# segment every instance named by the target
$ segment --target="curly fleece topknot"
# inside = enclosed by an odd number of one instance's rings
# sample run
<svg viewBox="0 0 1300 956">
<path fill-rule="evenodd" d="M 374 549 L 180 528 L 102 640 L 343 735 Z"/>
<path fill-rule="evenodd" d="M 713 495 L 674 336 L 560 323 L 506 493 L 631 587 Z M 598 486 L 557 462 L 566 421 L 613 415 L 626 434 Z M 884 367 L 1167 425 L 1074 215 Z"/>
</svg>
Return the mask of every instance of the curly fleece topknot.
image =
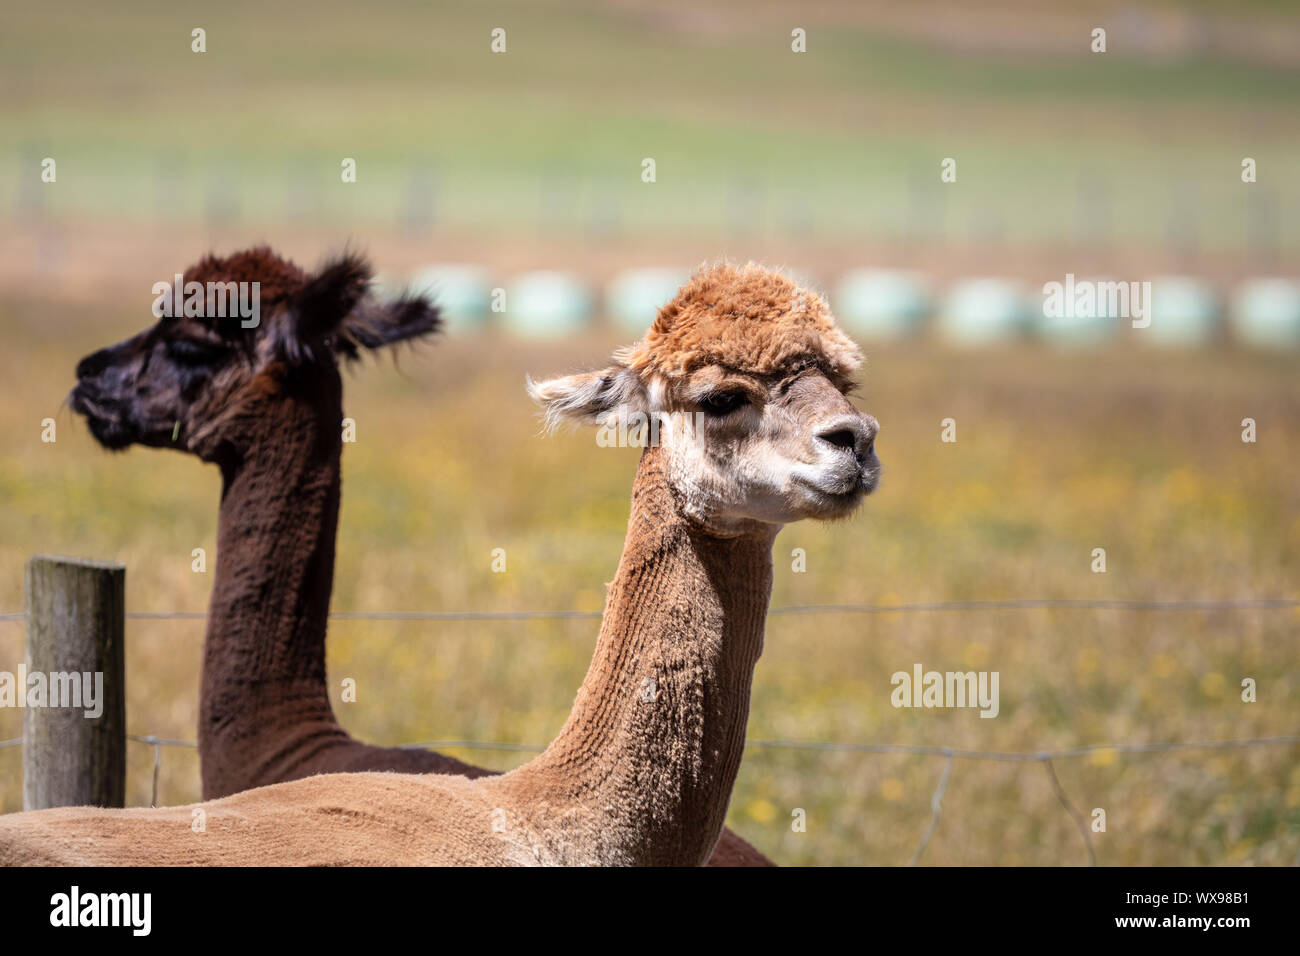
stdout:
<svg viewBox="0 0 1300 956">
<path fill-rule="evenodd" d="M 185 282 L 259 282 L 259 299 L 262 309 L 269 310 L 284 304 L 306 284 L 310 277 L 304 270 L 266 246 L 262 245 L 221 257 L 209 253 L 184 271 Z"/>
<path fill-rule="evenodd" d="M 678 378 L 707 365 L 719 365 L 741 372 L 764 375 L 786 372 L 801 364 L 816 364 L 846 379 L 862 364 L 858 347 L 838 328 L 824 300 L 784 276 L 751 262 L 742 267 L 721 263 L 699 270 L 659 312 L 653 326 L 642 340 L 618 353 L 617 360 L 639 373 Z"/>
</svg>

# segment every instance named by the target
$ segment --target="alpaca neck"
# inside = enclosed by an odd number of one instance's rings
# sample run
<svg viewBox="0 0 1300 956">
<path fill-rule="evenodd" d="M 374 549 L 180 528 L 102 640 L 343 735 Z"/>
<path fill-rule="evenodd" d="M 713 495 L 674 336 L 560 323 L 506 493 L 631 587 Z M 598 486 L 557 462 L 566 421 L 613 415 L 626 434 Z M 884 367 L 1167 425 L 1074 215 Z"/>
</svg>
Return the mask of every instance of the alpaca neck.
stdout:
<svg viewBox="0 0 1300 956">
<path fill-rule="evenodd" d="M 761 652 L 772 578 L 772 545 L 778 526 L 755 526 L 735 537 L 717 537 L 686 517 L 665 478 L 660 449 L 644 451 L 634 487 L 629 527 L 617 575 L 611 584 L 595 656 L 562 732 L 541 757 L 516 773 L 548 803 L 578 802 L 597 817 L 592 855 L 598 861 L 695 866 L 708 858 L 719 836 L 743 750 L 753 670 Z"/>
<path fill-rule="evenodd" d="M 255 433 L 233 462 L 224 463 L 216 574 L 208 617 L 201 691 L 199 732 L 204 793 L 230 792 L 230 780 L 288 779 L 303 754 L 347 739 L 329 707 L 325 666 L 325 637 L 333 571 L 340 491 L 341 393 L 337 372 L 328 369 L 324 381 L 281 385 L 265 397 L 270 407 L 256 418 Z"/>
</svg>

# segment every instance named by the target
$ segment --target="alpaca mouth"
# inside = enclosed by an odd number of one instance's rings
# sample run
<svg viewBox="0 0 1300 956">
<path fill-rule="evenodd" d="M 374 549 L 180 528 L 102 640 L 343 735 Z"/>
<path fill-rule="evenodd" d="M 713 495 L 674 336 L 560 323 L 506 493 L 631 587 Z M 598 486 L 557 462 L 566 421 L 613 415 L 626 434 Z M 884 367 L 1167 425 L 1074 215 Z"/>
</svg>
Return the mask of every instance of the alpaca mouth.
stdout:
<svg viewBox="0 0 1300 956">
<path fill-rule="evenodd" d="M 846 481 L 827 482 L 821 483 L 800 477 L 795 477 L 795 482 L 802 492 L 805 498 L 812 502 L 814 513 L 821 517 L 834 517 L 841 516 L 855 509 L 864 497 L 877 487 L 878 473 L 872 469 L 862 469 L 853 479 Z"/>
<path fill-rule="evenodd" d="M 873 453 L 861 469 L 859 484 L 864 494 L 871 494 L 878 486 L 882 469 L 879 461 Z"/>
<path fill-rule="evenodd" d="M 857 458 L 848 468 L 841 462 L 836 462 L 834 467 L 811 473 L 796 474 L 792 476 L 795 483 L 815 497 L 835 501 L 852 500 L 872 492 L 878 484 L 880 472 L 879 461 L 872 452 L 867 458 Z"/>
<path fill-rule="evenodd" d="M 109 450 L 121 450 L 133 443 L 134 437 L 119 416 L 106 409 L 101 396 L 85 382 L 80 382 L 69 394 L 69 403 L 73 410 L 84 418 L 92 435 L 101 446 Z"/>
</svg>

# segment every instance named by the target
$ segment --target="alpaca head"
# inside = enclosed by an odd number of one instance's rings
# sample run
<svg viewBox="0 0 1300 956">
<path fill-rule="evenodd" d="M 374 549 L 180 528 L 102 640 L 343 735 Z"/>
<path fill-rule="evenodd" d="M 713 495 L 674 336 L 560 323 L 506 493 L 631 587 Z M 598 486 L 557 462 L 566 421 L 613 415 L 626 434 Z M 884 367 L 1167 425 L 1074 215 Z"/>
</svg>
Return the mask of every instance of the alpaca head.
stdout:
<svg viewBox="0 0 1300 956">
<path fill-rule="evenodd" d="M 566 419 L 616 426 L 627 420 L 650 422 L 650 441 L 660 447 L 669 481 L 689 515 L 722 532 L 752 521 L 778 525 L 803 518 L 834 518 L 848 515 L 879 481 L 880 465 L 873 448 L 878 422 L 855 408 L 846 397 L 861 359 L 858 348 L 837 328 L 824 300 L 783 276 L 752 264 L 744 267 L 717 265 L 697 273 L 660 312 L 644 339 L 614 355 L 614 364 L 598 371 L 528 384 L 551 424 Z"/>
<path fill-rule="evenodd" d="M 185 314 L 164 317 L 138 335 L 85 357 L 76 368 L 78 383 L 69 396 L 73 409 L 85 416 L 93 435 L 106 449 L 121 449 L 134 444 L 187 450 L 208 461 L 239 453 L 276 397 L 318 395 L 323 414 L 336 407 L 341 386 L 337 366 L 339 357 L 356 358 L 360 348 L 374 349 L 430 333 L 440 325 L 437 309 L 424 299 L 412 296 L 385 305 L 369 298 L 370 266 L 359 256 L 345 253 L 312 276 L 263 246 L 222 258 L 207 256 L 184 273 L 185 288 L 209 290 L 206 301 L 182 310 Z M 239 315 L 235 309 L 213 308 L 212 289 L 250 288 L 258 289 L 256 323 Z"/>
</svg>

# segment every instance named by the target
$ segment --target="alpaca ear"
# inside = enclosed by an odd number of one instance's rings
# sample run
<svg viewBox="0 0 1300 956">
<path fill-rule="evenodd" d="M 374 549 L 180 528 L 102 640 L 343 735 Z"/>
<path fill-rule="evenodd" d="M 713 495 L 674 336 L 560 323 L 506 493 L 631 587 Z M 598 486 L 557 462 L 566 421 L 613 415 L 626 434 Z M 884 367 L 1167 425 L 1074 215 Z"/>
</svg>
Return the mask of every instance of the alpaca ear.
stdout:
<svg viewBox="0 0 1300 956">
<path fill-rule="evenodd" d="M 426 297 L 409 293 L 386 303 L 366 299 L 345 319 L 341 335 L 335 341 L 336 350 L 350 357 L 355 356 L 357 344 L 372 350 L 435 333 L 442 328 L 440 309 Z"/>
<path fill-rule="evenodd" d="M 614 365 L 603 370 L 577 374 L 540 381 L 527 380 L 527 389 L 530 395 L 543 409 L 548 429 L 553 429 L 562 421 L 590 424 L 614 424 L 621 413 L 647 413 L 649 404 L 646 389 L 637 374 L 624 366 Z"/>
<path fill-rule="evenodd" d="M 338 338 L 348 317 L 366 295 L 372 274 L 369 264 L 363 257 L 354 253 L 348 253 L 324 267 L 293 295 L 288 304 L 288 320 L 283 329 L 280 344 L 284 357 L 291 362 L 314 359 L 319 355 L 318 349 Z"/>
</svg>

